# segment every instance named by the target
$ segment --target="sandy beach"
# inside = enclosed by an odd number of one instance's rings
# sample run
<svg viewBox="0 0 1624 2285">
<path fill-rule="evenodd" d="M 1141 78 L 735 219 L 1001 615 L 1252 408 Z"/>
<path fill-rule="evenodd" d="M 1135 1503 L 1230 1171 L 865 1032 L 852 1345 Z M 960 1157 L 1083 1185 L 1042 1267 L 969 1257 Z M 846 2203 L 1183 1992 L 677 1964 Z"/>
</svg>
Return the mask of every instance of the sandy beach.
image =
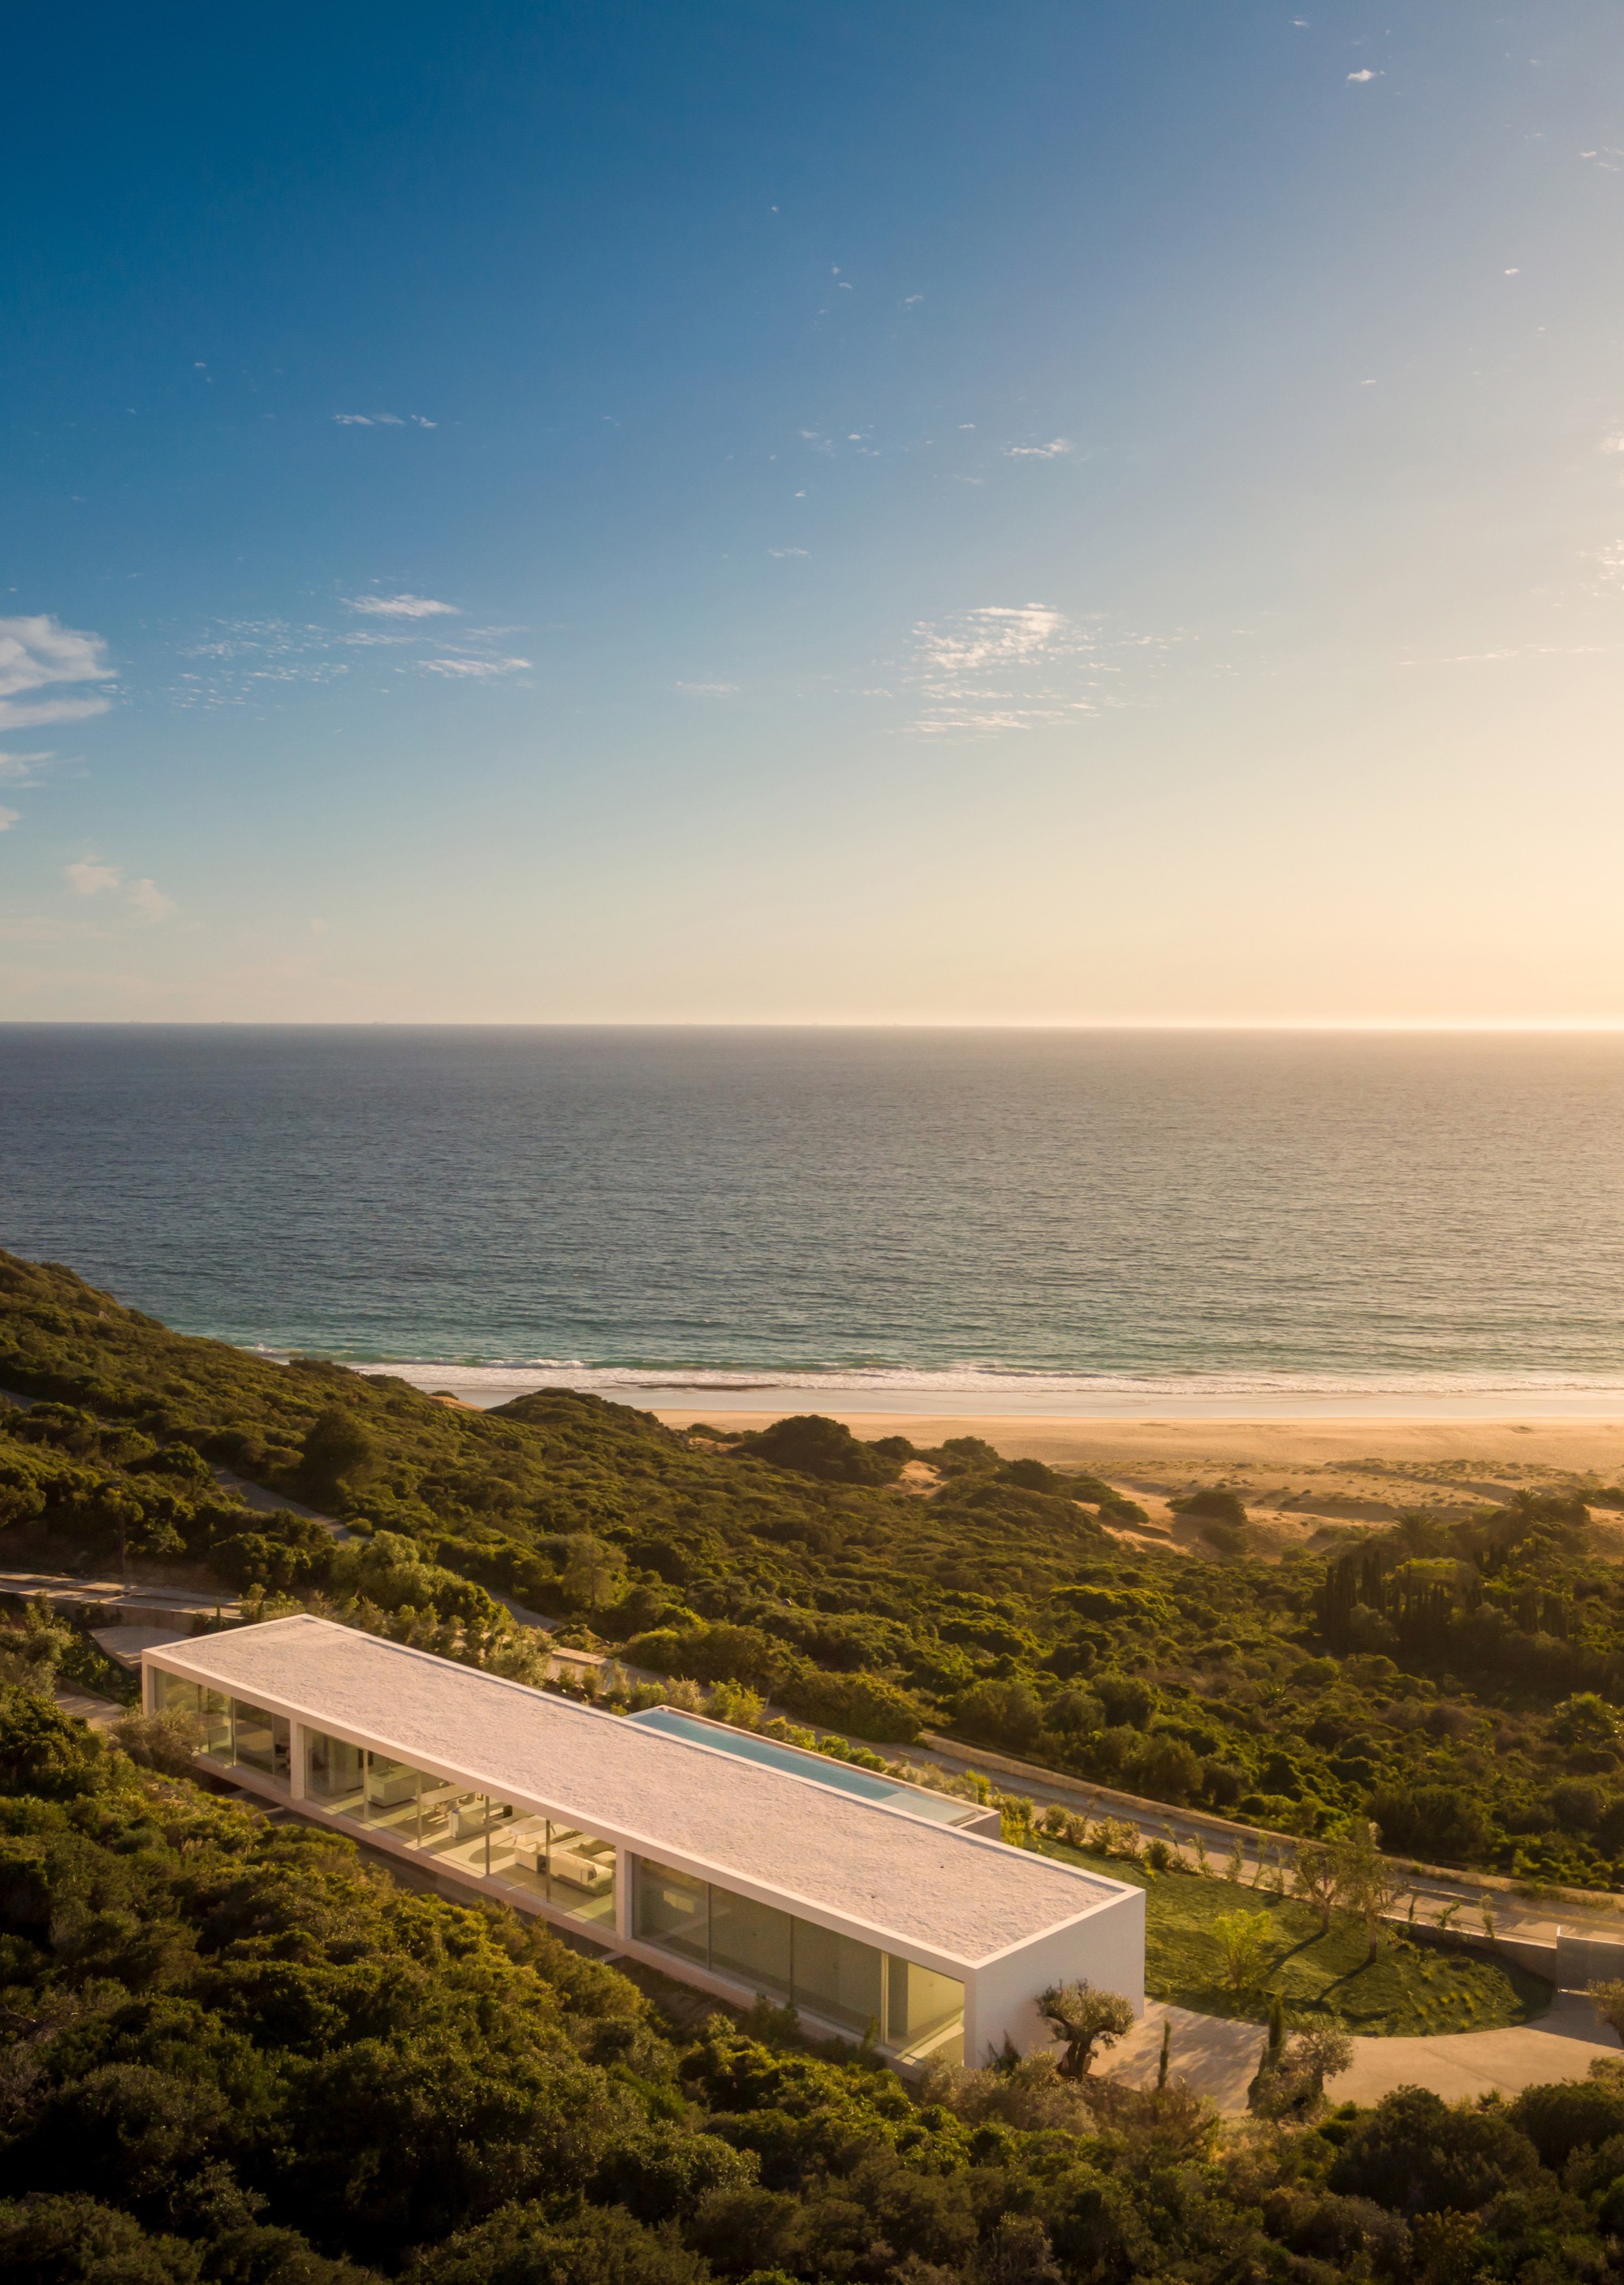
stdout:
<svg viewBox="0 0 1624 2285">
<path fill-rule="evenodd" d="M 1313 1543 L 1339 1526 L 1380 1525 L 1413 1508 L 1447 1517 L 1502 1501 L 1518 1490 L 1567 1490 L 1577 1479 L 1599 1488 L 1624 1482 L 1624 1420 L 1567 1418 L 1525 1420 L 1312 1418 L 1141 1420 L 969 1415 L 955 1417 L 852 1411 L 836 1415 L 865 1439 L 899 1434 L 927 1449 L 957 1434 L 979 1436 L 1005 1456 L 1089 1469 L 1140 1503 L 1150 1520 L 1145 1535 L 1203 1552 L 1198 1527 L 1171 1511 L 1170 1498 L 1198 1485 L 1221 1481 L 1237 1489 L 1260 1532 L 1253 1543 L 1258 1552 Z M 1602 1506 L 1593 1510 L 1594 1551 L 1624 1560 L 1624 1521 Z M 708 1410 L 707 1421 L 718 1429 L 743 1433 L 765 1425 L 762 1413 Z M 663 1409 L 668 1425 L 686 1427 L 694 1416 Z"/>
<path fill-rule="evenodd" d="M 1008 1457 L 1032 1457 L 1056 1465 L 1088 1466 L 1105 1475 L 1124 1468 L 1249 1471 L 1357 1466 L 1375 1460 L 1385 1467 L 1454 1470 L 1481 1465 L 1492 1472 L 1598 1475 L 1611 1484 L 1624 1472 L 1624 1418 L 1517 1420 L 1426 1419 L 1406 1417 L 1130 1420 L 1041 1416 L 881 1414 L 820 1407 L 867 1439 L 901 1434 L 924 1448 L 962 1434 L 982 1438 Z M 764 1425 L 762 1411 L 722 1411 L 706 1405 L 703 1416 L 712 1425 L 741 1433 Z M 672 1426 L 685 1425 L 696 1416 L 693 1408 L 662 1410 L 657 1416 Z"/>
</svg>

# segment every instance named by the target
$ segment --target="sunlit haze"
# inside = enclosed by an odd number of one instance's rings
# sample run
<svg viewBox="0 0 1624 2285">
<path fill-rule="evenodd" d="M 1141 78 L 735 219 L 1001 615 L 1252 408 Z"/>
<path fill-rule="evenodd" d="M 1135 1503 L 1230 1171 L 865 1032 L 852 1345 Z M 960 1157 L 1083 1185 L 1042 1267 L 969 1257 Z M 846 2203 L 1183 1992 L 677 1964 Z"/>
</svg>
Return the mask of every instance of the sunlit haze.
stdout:
<svg viewBox="0 0 1624 2285">
<path fill-rule="evenodd" d="M 1510 6 L 1167 4 L 494 5 L 12 12 L 0 271 L 6 318 L 0 614 L 0 1015 L 12 1018 L 827 1023 L 1598 1023 L 1624 1018 L 1616 855 L 1624 819 L 1624 318 L 1616 266 L 1624 176 L 1624 21 L 1609 0 Z"/>
</svg>

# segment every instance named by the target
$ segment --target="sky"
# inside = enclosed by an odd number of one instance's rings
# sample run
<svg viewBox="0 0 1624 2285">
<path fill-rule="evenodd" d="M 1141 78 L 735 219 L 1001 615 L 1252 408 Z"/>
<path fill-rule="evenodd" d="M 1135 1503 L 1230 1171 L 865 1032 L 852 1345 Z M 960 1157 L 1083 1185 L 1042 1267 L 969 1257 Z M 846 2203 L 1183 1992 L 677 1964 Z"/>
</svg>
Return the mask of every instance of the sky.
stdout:
<svg viewBox="0 0 1624 2285">
<path fill-rule="evenodd" d="M 12 106 L 0 169 L 0 1017 L 14 1020 L 1006 1024 L 1624 1023 L 1624 19 L 1613 0 L 1268 6 L 1208 0 L 511 4 L 49 9 L 23 0 L 6 22 Z"/>
</svg>

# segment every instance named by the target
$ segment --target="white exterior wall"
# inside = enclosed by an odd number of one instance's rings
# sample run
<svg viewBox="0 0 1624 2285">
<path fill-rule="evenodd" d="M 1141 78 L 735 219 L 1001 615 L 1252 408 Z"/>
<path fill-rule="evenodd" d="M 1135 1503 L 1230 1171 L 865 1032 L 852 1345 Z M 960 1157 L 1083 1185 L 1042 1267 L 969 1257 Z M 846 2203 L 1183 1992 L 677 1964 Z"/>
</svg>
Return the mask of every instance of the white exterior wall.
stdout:
<svg viewBox="0 0 1624 2285">
<path fill-rule="evenodd" d="M 1054 2045 L 1054 2036 L 1036 2007 L 1037 1995 L 1053 1984 L 1083 1980 L 1128 1998 L 1136 2016 L 1144 2010 L 1145 1895 L 1142 1889 L 1128 1887 L 1076 1921 L 986 1961 L 970 1973 L 966 1991 L 965 2061 L 969 2067 L 984 2067 L 1007 2039 L 1022 2053 Z"/>
</svg>

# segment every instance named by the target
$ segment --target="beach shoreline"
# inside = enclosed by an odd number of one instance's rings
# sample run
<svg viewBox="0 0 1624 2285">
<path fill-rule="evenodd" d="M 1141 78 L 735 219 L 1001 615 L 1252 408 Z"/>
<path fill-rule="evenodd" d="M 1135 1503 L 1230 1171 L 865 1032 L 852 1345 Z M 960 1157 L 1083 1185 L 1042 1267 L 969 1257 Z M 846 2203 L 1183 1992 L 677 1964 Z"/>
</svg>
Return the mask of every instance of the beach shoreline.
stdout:
<svg viewBox="0 0 1624 2285">
<path fill-rule="evenodd" d="M 867 1440 L 899 1434 L 925 1449 L 958 1435 L 981 1437 L 1008 1458 L 1032 1457 L 1055 1465 L 1088 1466 L 1107 1476 L 1149 1471 L 1186 1472 L 1318 1469 L 1453 1471 L 1478 1466 L 1519 1478 L 1598 1475 L 1611 1484 L 1624 1475 L 1624 1418 L 1412 1417 L 1116 1418 L 1109 1416 L 876 1413 L 832 1404 L 820 1408 Z M 762 1426 L 761 1411 L 659 1408 L 655 1417 L 679 1429 L 698 1420 L 735 1434 Z"/>
</svg>

